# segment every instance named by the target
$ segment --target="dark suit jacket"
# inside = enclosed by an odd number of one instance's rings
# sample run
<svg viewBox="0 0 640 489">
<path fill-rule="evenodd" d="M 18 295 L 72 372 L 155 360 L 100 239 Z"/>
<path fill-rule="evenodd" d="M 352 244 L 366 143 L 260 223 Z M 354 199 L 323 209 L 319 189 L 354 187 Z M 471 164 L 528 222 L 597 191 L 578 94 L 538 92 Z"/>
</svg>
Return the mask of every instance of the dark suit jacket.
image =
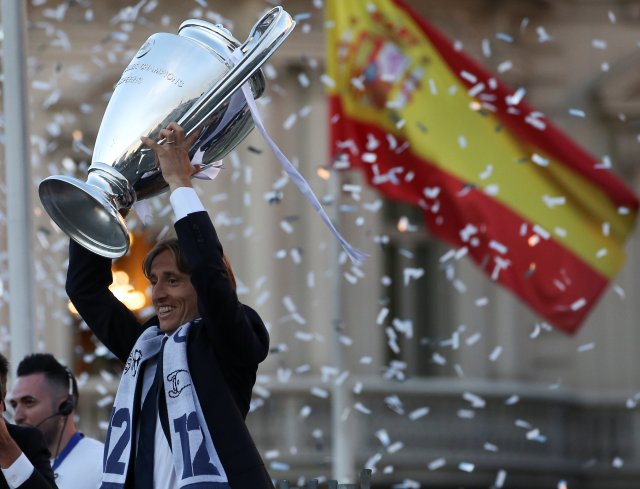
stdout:
<svg viewBox="0 0 640 489">
<path fill-rule="evenodd" d="M 245 424 L 258 364 L 267 357 L 269 342 L 268 334 L 261 319 L 253 309 L 240 303 L 226 275 L 222 259 L 222 247 L 207 212 L 197 212 L 189 215 L 176 223 L 175 228 L 182 249 L 192 270 L 191 279 L 198 296 L 198 306 L 203 320 L 191 329 L 187 346 L 188 363 L 195 388 L 210 432 L 232 489 L 253 489 L 274 488 L 265 467 Z M 111 260 L 97 256 L 71 241 L 66 291 L 77 310 L 96 335 L 121 361 L 125 362 L 137 339 L 145 328 L 158 322 L 156 317 L 143 325 L 139 324 L 133 314 L 111 294 L 108 288 L 112 280 Z"/>
<path fill-rule="evenodd" d="M 6 422 L 9 433 L 13 439 L 34 466 L 33 474 L 18 488 L 23 489 L 56 489 L 57 487 L 54 481 L 54 475 L 51 468 L 50 457 L 50 453 L 45 443 L 42 433 L 35 428 L 19 426 L 9 423 L 0 418 L 0 422 Z M 8 489 L 9 487 L 2 472 L 0 470 L 0 489 Z"/>
</svg>

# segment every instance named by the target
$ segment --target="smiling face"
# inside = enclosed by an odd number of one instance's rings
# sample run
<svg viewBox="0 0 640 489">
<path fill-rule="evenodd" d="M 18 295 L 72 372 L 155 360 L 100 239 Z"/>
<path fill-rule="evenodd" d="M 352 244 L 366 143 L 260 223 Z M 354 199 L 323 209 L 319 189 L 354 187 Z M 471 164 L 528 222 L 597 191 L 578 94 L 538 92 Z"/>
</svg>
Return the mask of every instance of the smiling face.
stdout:
<svg viewBox="0 0 640 489">
<path fill-rule="evenodd" d="M 153 260 L 149 270 L 149 278 L 152 288 L 152 301 L 158 316 L 160 329 L 166 333 L 173 333 L 178 327 L 198 317 L 197 294 L 191 282 L 189 274 L 182 272 L 178 269 L 174 255 L 170 250 L 166 249 L 158 254 Z"/>
</svg>

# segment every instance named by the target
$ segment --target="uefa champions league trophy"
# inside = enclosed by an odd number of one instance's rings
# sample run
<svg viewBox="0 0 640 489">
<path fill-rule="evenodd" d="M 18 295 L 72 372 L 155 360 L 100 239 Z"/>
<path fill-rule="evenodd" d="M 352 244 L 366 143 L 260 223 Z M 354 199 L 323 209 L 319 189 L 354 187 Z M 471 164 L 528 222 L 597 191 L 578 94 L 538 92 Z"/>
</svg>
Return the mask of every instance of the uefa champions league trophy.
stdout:
<svg viewBox="0 0 640 489">
<path fill-rule="evenodd" d="M 184 128 L 187 135 L 200 131 L 196 140 L 189 149 L 189 156 L 205 170 L 233 150 L 255 126 L 240 86 L 248 82 L 253 98 L 259 98 L 265 89 L 265 80 L 260 68 L 277 49 L 294 28 L 295 23 L 289 14 L 280 7 L 276 7 L 263 16 L 253 28 L 248 38 L 242 45 L 224 27 L 199 20 L 186 20 L 179 28 L 178 34 L 158 33 L 151 36 L 138 51 L 117 82 L 100 125 L 86 182 L 67 176 L 51 176 L 43 180 L 39 187 L 39 195 L 46 212 L 63 231 L 82 246 L 104 257 L 118 258 L 129 250 L 129 234 L 120 211 L 128 209 L 137 201 L 156 195 L 168 187 L 156 166 L 154 153 L 139 140 L 142 135 L 158 140 L 160 130 L 173 120 Z"/>
</svg>

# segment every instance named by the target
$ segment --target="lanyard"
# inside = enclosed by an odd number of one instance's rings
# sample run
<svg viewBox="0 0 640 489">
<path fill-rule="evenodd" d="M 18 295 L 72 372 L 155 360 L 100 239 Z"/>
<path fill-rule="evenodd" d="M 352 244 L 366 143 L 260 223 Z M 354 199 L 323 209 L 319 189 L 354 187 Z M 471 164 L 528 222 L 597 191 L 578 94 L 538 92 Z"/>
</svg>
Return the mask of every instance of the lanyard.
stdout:
<svg viewBox="0 0 640 489">
<path fill-rule="evenodd" d="M 55 460 L 52 466 L 52 470 L 56 470 L 77 444 L 85 435 L 79 432 L 74 433 L 65 447 Z"/>
</svg>

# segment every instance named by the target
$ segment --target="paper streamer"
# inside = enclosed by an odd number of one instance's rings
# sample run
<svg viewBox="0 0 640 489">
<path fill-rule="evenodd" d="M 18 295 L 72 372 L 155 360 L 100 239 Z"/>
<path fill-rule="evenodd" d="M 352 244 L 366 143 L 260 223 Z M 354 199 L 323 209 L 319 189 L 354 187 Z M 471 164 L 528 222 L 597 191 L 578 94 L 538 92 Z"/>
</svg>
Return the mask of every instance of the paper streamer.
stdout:
<svg viewBox="0 0 640 489">
<path fill-rule="evenodd" d="M 300 191 L 311 204 L 316 212 L 339 242 L 353 263 L 360 265 L 368 255 L 358 249 L 351 246 L 343 237 L 335 227 L 311 188 L 304 178 L 283 153 L 268 134 L 264 126 L 255 102 L 248 81 L 241 88 L 250 110 L 255 124 L 264 139 L 271 149 L 281 165 L 283 169 Z M 229 61 L 234 64 L 242 58 L 243 54 L 239 47 L 232 54 Z"/>
</svg>

